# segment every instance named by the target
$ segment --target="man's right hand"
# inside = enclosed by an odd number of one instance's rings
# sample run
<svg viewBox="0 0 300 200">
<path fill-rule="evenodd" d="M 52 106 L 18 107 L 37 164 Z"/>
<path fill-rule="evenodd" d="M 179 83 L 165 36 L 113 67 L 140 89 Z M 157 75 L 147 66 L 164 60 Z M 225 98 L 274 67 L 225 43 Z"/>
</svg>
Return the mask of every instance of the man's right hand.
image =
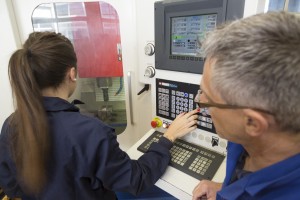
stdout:
<svg viewBox="0 0 300 200">
<path fill-rule="evenodd" d="M 205 180 L 203 180 L 194 188 L 193 193 L 193 200 L 201 200 L 203 196 L 205 198 L 203 199 L 212 200 L 216 200 L 216 195 L 219 190 L 221 190 L 222 186 L 222 183 L 218 183 L 216 182 Z"/>
</svg>

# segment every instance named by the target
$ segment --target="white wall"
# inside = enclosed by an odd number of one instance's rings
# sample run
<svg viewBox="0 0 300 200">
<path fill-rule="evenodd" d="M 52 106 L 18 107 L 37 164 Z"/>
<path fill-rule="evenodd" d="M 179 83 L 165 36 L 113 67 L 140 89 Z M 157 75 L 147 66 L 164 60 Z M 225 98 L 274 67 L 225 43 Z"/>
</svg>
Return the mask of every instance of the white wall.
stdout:
<svg viewBox="0 0 300 200">
<path fill-rule="evenodd" d="M 20 46 L 20 41 L 18 37 L 18 33 L 15 24 L 14 16 L 12 10 L 11 0 L 0 0 L 0 17 L 1 21 L 0 42 L 0 89 L 1 93 L 0 95 L 1 99 L 0 114 L 0 127 L 2 127 L 4 121 L 13 111 L 13 106 L 12 95 L 8 75 L 8 63 L 10 56 L 17 48 L 17 46 Z"/>
<path fill-rule="evenodd" d="M 266 2 L 266 0 L 245 0 L 245 6 L 244 13 L 244 17 L 247 17 L 255 14 L 260 13 L 264 11 L 264 7 Z"/>
</svg>

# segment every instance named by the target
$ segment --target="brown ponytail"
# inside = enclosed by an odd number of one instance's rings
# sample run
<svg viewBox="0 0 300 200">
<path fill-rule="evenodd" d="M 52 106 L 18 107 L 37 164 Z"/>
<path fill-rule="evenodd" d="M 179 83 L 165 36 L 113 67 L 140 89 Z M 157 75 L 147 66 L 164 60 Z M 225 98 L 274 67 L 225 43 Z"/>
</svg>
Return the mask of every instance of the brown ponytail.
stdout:
<svg viewBox="0 0 300 200">
<path fill-rule="evenodd" d="M 46 116 L 42 104 L 40 91 L 29 65 L 28 59 L 30 59 L 24 48 L 15 52 L 11 58 L 9 64 L 9 71 L 17 109 L 12 118 L 14 126 L 15 138 L 13 148 L 14 155 L 17 169 L 22 181 L 26 187 L 25 189 L 32 193 L 37 193 L 44 186 L 46 179 L 45 166 L 49 148 L 48 147 L 49 142 L 48 135 L 48 126 Z"/>
<path fill-rule="evenodd" d="M 21 49 L 17 50 L 11 57 L 9 63 L 9 74 L 15 102 L 16 110 L 11 119 L 10 127 L 12 138 L 12 151 L 17 170 L 18 176 L 25 193 L 34 194 L 40 193 L 44 187 L 47 181 L 47 160 L 49 157 L 49 151 L 51 147 L 47 117 L 43 105 L 41 90 L 48 87 L 58 87 L 63 81 L 68 68 L 76 66 L 76 56 L 72 45 L 69 40 L 62 35 L 50 32 L 36 32 L 31 34 Z"/>
</svg>

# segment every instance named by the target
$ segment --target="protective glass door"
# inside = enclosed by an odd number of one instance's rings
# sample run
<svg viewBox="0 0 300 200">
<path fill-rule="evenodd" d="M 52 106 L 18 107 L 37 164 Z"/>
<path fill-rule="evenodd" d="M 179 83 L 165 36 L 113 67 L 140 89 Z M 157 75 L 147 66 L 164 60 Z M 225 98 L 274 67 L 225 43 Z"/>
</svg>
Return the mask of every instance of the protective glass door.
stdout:
<svg viewBox="0 0 300 200">
<path fill-rule="evenodd" d="M 74 46 L 77 55 L 78 81 L 77 88 L 71 99 L 80 101 L 75 101 L 83 114 L 96 117 L 116 129 L 116 133 L 119 134 L 123 132 L 127 125 L 123 74 L 122 55 L 118 15 L 116 11 L 110 4 L 103 2 L 71 2 L 67 3 L 51 3 L 41 4 L 34 9 L 32 16 L 32 22 L 34 31 L 51 31 L 60 32 L 71 40 Z"/>
</svg>

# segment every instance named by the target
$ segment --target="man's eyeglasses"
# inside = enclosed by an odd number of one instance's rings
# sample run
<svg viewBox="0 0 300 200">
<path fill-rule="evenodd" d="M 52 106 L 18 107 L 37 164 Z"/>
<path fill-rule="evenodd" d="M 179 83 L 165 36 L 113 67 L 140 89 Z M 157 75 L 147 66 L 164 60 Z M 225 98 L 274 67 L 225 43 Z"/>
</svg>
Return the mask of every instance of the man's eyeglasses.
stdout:
<svg viewBox="0 0 300 200">
<path fill-rule="evenodd" d="M 261 112 L 266 113 L 272 115 L 274 114 L 270 112 L 259 108 L 255 108 L 246 106 L 233 105 L 227 104 L 222 104 L 216 103 L 209 97 L 206 94 L 203 90 L 199 89 L 197 94 L 194 100 L 194 102 L 196 102 L 200 109 L 201 108 L 205 108 L 214 107 L 222 109 L 252 109 Z M 204 94 L 208 100 L 207 102 L 200 102 L 200 95 L 203 94 Z"/>
</svg>

